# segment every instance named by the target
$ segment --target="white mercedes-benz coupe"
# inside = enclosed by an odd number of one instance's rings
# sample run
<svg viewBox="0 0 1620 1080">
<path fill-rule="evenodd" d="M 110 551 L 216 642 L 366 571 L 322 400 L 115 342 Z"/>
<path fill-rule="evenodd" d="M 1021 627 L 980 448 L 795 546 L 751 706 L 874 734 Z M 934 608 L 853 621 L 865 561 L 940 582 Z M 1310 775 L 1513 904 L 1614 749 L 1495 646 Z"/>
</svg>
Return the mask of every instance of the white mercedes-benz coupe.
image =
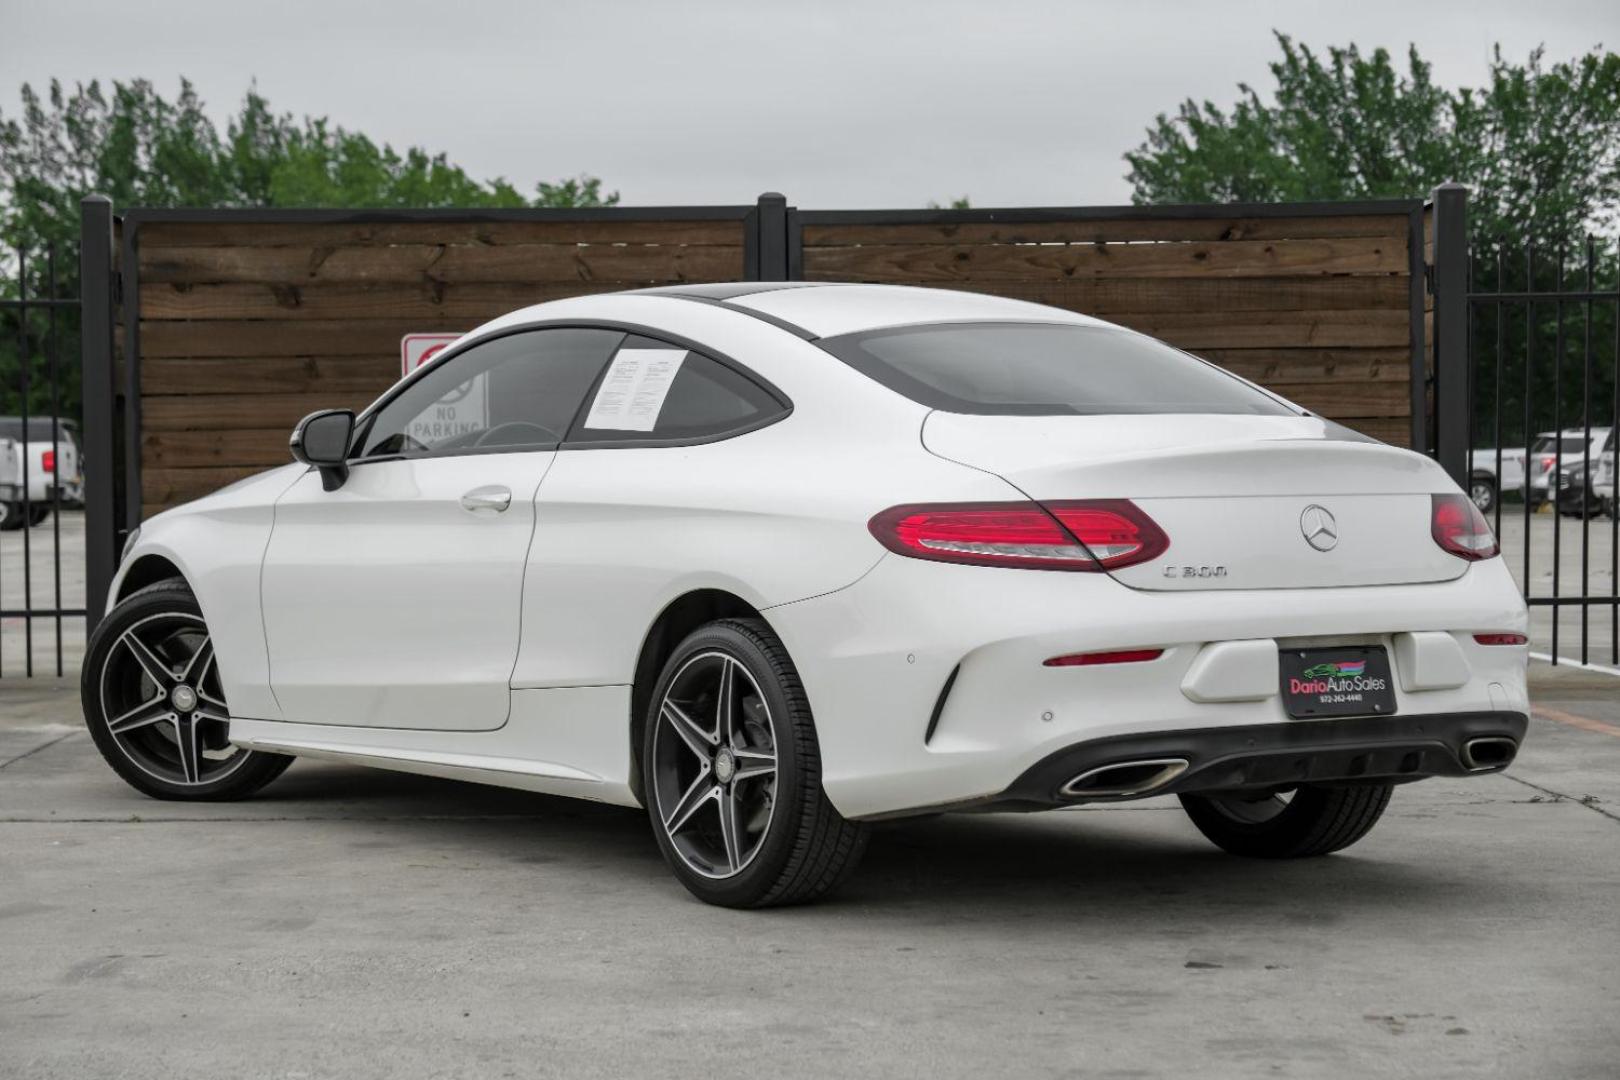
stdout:
<svg viewBox="0 0 1620 1080">
<path fill-rule="evenodd" d="M 291 433 L 293 462 L 152 518 L 130 540 L 82 672 L 87 725 L 112 768 L 142 793 L 176 800 L 244 797 L 303 755 L 645 807 L 665 859 L 688 890 L 710 903 L 756 907 L 817 898 L 852 872 L 873 820 L 953 810 L 1033 810 L 1175 793 L 1208 839 L 1242 856 L 1291 857 L 1331 853 L 1364 836 L 1401 782 L 1499 771 L 1513 759 L 1527 728 L 1525 607 L 1480 513 L 1432 460 L 1370 440 L 1154 339 L 1068 311 L 971 293 L 888 286 L 749 283 L 662 288 L 541 303 L 475 329 L 362 412 L 318 411 Z"/>
</svg>

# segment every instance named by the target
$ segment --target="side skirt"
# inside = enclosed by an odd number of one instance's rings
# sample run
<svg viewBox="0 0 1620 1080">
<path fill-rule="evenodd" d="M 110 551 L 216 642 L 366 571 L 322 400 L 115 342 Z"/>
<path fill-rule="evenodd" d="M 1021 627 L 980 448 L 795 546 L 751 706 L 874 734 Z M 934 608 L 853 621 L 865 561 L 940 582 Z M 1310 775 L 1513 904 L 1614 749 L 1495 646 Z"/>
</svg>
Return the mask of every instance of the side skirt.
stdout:
<svg viewBox="0 0 1620 1080">
<path fill-rule="evenodd" d="M 629 686 L 513 690 L 511 717 L 502 728 L 486 732 L 438 731 L 360 726 L 317 725 L 236 718 L 231 721 L 230 740 L 245 748 L 337 761 L 635 807 L 640 805 L 630 786 Z"/>
</svg>

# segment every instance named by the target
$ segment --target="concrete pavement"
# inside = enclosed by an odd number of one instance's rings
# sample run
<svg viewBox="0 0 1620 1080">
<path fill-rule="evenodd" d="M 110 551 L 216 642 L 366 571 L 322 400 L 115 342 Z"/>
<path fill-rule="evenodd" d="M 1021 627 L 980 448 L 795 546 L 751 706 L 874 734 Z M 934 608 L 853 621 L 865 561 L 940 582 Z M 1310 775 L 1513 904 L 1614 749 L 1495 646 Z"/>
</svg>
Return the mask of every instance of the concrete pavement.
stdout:
<svg viewBox="0 0 1620 1080">
<path fill-rule="evenodd" d="M 188 806 L 142 799 L 105 768 L 79 724 L 72 686 L 0 687 L 0 1077 L 667 1077 L 672 1076 L 1175 1077 L 1615 1077 L 1620 1065 L 1620 681 L 1539 666 L 1532 738 L 1510 774 L 1469 781 L 1434 780 L 1399 790 L 1383 823 L 1361 844 L 1333 858 L 1279 865 L 1236 860 L 1207 845 L 1171 800 L 1030 816 L 944 817 L 882 828 L 854 882 L 831 903 L 786 911 L 738 914 L 693 902 L 666 871 L 639 814 L 559 799 L 325 764 L 300 762 L 256 800 Z"/>
</svg>

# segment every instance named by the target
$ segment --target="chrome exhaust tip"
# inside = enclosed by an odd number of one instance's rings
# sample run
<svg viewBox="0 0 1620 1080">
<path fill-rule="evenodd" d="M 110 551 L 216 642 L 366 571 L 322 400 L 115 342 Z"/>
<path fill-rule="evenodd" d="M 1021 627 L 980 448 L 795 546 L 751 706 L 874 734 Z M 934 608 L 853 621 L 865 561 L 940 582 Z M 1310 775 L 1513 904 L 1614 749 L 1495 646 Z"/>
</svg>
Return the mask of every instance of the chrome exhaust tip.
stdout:
<svg viewBox="0 0 1620 1080">
<path fill-rule="evenodd" d="M 1465 742 L 1462 751 L 1462 762 L 1471 771 L 1484 771 L 1501 768 L 1511 763 L 1516 754 L 1518 744 L 1514 739 L 1500 736 L 1491 736 L 1471 739 Z"/>
<path fill-rule="evenodd" d="M 1116 763 L 1098 767 L 1075 776 L 1060 788 L 1060 794 L 1067 797 L 1127 797 L 1148 794 L 1167 785 L 1187 770 L 1190 764 L 1186 758 L 1159 758 Z"/>
</svg>

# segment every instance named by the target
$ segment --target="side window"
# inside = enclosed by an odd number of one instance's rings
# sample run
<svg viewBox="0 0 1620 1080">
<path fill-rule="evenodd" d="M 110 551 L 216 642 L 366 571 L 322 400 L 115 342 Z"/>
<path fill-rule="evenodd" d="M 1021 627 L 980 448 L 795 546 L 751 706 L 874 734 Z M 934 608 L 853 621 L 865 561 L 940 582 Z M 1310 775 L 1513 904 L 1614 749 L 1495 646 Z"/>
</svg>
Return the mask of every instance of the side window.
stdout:
<svg viewBox="0 0 1620 1080">
<path fill-rule="evenodd" d="M 701 353 L 645 337 L 629 336 L 623 341 L 568 439 L 571 443 L 610 444 L 680 440 L 719 437 L 753 428 L 786 412 L 785 406 L 753 379 Z"/>
<path fill-rule="evenodd" d="M 624 336 L 622 332 L 596 329 L 549 329 L 506 335 L 471 347 L 422 377 L 380 409 L 363 437 L 359 458 L 414 456 L 460 452 L 553 448 L 561 442 L 586 394 Z"/>
</svg>

